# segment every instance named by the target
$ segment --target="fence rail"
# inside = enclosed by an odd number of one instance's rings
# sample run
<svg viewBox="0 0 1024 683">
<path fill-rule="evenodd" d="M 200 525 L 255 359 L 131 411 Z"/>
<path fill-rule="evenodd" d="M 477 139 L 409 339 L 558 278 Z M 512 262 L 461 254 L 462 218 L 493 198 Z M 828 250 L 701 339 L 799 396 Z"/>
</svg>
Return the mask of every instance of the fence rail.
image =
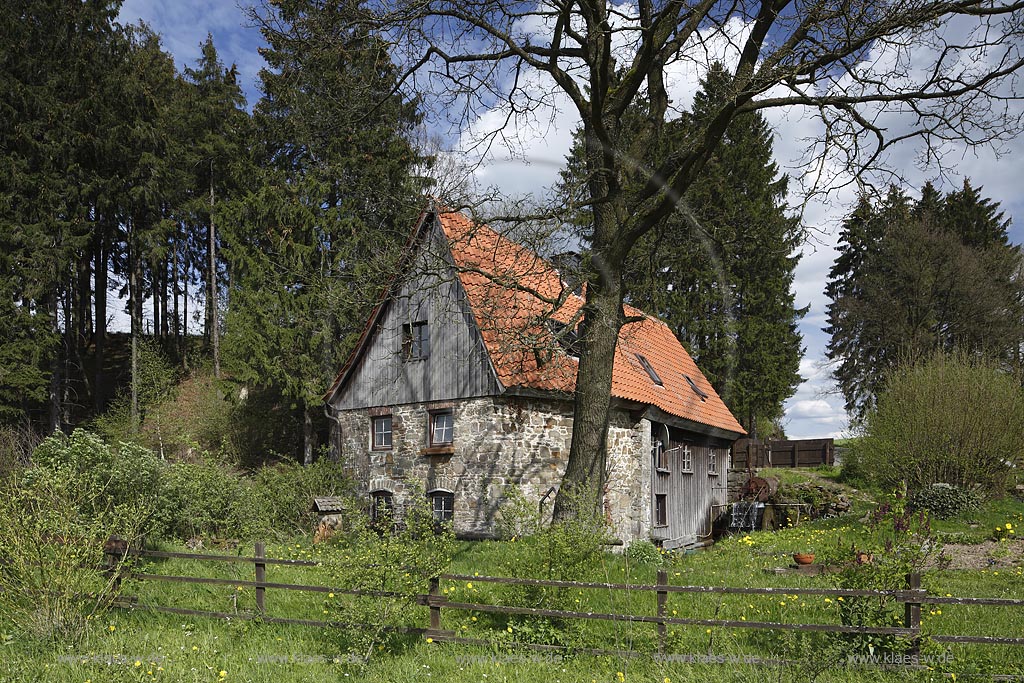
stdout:
<svg viewBox="0 0 1024 683">
<path fill-rule="evenodd" d="M 907 576 L 907 589 L 894 590 L 834 589 L 793 587 L 739 587 L 671 585 L 666 572 L 659 569 L 656 584 L 584 582 L 487 576 L 451 573 L 429 579 L 426 593 L 413 596 L 416 603 L 429 608 L 429 624 L 426 628 L 390 627 L 386 630 L 417 634 L 439 641 L 459 643 L 480 643 L 479 639 L 461 637 L 442 626 L 442 610 L 453 612 L 470 612 L 616 622 L 648 623 L 656 626 L 659 653 L 665 650 L 668 626 L 696 626 L 756 630 L 781 630 L 832 633 L 906 636 L 910 641 L 909 654 L 917 654 L 922 637 L 921 605 L 959 605 L 1016 608 L 1024 607 L 1023 599 L 930 596 L 920 586 L 920 577 L 917 573 Z M 686 618 L 667 615 L 668 596 L 674 593 L 691 593 L 729 595 L 805 595 L 847 597 L 888 597 L 904 605 L 903 626 L 877 627 L 830 624 Z M 175 614 L 241 619 L 260 619 L 265 622 L 323 627 L 341 626 L 340 622 L 269 616 L 266 611 L 266 590 L 276 590 L 374 597 L 404 597 L 400 593 L 266 581 L 267 566 L 314 567 L 316 562 L 265 557 L 265 544 L 257 543 L 252 557 L 141 550 L 132 550 L 127 554 L 139 558 L 172 559 L 253 564 L 254 580 L 156 574 L 122 569 L 115 561 L 110 563 L 119 578 L 171 583 L 242 586 L 256 590 L 256 614 L 229 613 L 145 604 L 132 597 L 125 598 L 121 606 Z M 489 583 L 507 585 L 638 592 L 655 594 L 654 614 L 625 614 L 540 608 L 449 600 L 440 588 L 441 581 Z M 992 645 L 1024 645 L 1024 638 L 1013 637 L 937 634 L 927 636 L 932 642 Z M 553 646 L 523 643 L 527 647 L 548 650 Z M 615 654 L 611 651 L 585 649 L 595 654 Z M 118 559 L 126 556 L 115 552 Z"/>
</svg>

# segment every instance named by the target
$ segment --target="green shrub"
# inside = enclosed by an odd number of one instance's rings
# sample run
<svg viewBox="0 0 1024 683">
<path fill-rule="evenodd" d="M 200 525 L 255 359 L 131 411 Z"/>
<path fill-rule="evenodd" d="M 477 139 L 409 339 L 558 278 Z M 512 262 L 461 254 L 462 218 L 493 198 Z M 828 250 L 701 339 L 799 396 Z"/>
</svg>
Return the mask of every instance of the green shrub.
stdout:
<svg viewBox="0 0 1024 683">
<path fill-rule="evenodd" d="M 4 558 L 0 572 L 0 624 L 12 625 L 21 632 L 39 640 L 58 642 L 63 645 L 76 641 L 84 634 L 89 620 L 107 607 L 116 595 L 118 585 L 111 574 L 104 574 L 104 542 L 113 535 L 126 539 L 138 539 L 141 530 L 140 521 L 148 517 L 149 510 L 140 500 L 112 502 L 119 496 L 106 488 L 101 479 L 83 481 L 80 473 L 65 463 L 54 466 L 30 467 L 0 482 L 0 557 Z"/>
<path fill-rule="evenodd" d="M 626 550 L 626 556 L 629 561 L 636 564 L 649 565 L 656 565 L 660 564 L 663 558 L 661 550 L 648 540 L 638 540 L 631 543 Z"/>
<path fill-rule="evenodd" d="M 514 541 L 514 551 L 503 556 L 496 564 L 501 575 L 567 581 L 579 581 L 586 577 L 588 571 L 600 558 L 611 538 L 611 533 L 605 518 L 591 503 L 596 496 L 582 487 L 569 503 L 566 519 L 546 524 L 536 504 L 530 503 L 517 487 L 509 487 L 502 509 L 500 527 L 507 538 Z M 570 646 L 582 627 L 579 621 L 519 615 L 508 618 L 494 617 L 502 638 L 520 640 Z M 569 588 L 525 585 L 503 587 L 500 599 L 519 606 L 567 610 L 576 609 L 576 595 Z"/>
<path fill-rule="evenodd" d="M 927 510 L 933 518 L 942 519 L 948 519 L 966 512 L 975 511 L 980 507 L 981 501 L 980 497 L 973 491 L 943 483 L 936 483 L 930 487 L 917 490 L 909 496 L 907 504 L 909 510 Z"/>
<path fill-rule="evenodd" d="M 259 503 L 259 519 L 254 523 L 261 531 L 278 532 L 289 535 L 297 533 L 310 533 L 317 520 L 317 516 L 312 510 L 312 499 L 318 496 L 344 496 L 353 492 L 352 481 L 346 477 L 340 464 L 321 458 L 311 465 L 303 466 L 296 463 L 283 463 L 261 467 L 252 477 L 251 484 L 255 498 Z"/>
<path fill-rule="evenodd" d="M 449 524 L 437 529 L 430 503 L 423 491 L 410 491 L 401 509 L 401 518 L 385 532 L 365 514 L 354 514 L 349 519 L 345 533 L 334 535 L 329 543 L 322 545 L 321 560 L 334 585 L 347 589 L 372 592 L 364 596 L 336 596 L 331 592 L 324 603 L 324 610 L 340 628 L 331 630 L 332 635 L 342 640 L 341 644 L 356 661 L 366 661 L 373 655 L 402 645 L 403 636 L 389 627 L 408 613 L 434 577 L 448 571 L 455 548 L 455 539 Z M 363 509 L 365 503 L 355 497 L 346 507 L 353 510 Z"/>
<path fill-rule="evenodd" d="M 942 550 L 932 530 L 928 513 L 922 510 L 916 512 L 908 509 L 904 488 L 893 495 L 868 516 L 868 536 L 860 538 L 855 545 L 848 545 L 839 539 L 834 547 L 823 553 L 822 563 L 838 568 L 837 572 L 827 574 L 837 588 L 894 591 L 906 589 L 908 576 L 911 572 L 922 572 Z M 849 626 L 882 627 L 903 627 L 904 605 L 891 595 L 848 597 L 839 604 L 842 623 Z M 905 650 L 908 644 L 895 636 L 883 634 L 842 634 L 849 653 L 877 655 L 886 652 L 899 652 Z"/>
<path fill-rule="evenodd" d="M 261 530 L 259 501 L 252 489 L 242 477 L 211 457 L 195 463 L 173 463 L 166 468 L 159 506 L 166 533 L 184 539 L 195 537 L 248 538 Z"/>
<path fill-rule="evenodd" d="M 1000 370 L 997 366 L 972 357 L 939 354 L 918 365 L 901 368 L 891 375 L 875 409 L 866 416 L 861 439 L 851 446 L 854 454 L 844 468 L 852 467 L 877 486 L 890 490 L 905 482 L 910 491 L 925 489 L 936 483 L 947 483 L 962 488 L 977 487 L 982 496 L 1003 495 L 1014 468 L 1024 466 L 1024 445 L 1020 425 L 1024 424 L 1024 394 L 1017 378 Z"/>
<path fill-rule="evenodd" d="M 57 432 L 43 441 L 32 455 L 32 463 L 36 466 L 26 471 L 24 477 L 29 480 L 47 473 L 58 472 L 68 480 L 68 484 L 83 493 L 75 499 L 87 507 L 80 512 L 84 515 L 102 515 L 104 511 L 122 506 L 133 507 L 140 516 L 139 525 L 143 533 L 159 533 L 163 531 L 157 509 L 163 464 L 152 452 L 136 444 L 123 442 L 112 447 L 97 435 L 81 429 L 77 429 L 69 436 Z"/>
</svg>

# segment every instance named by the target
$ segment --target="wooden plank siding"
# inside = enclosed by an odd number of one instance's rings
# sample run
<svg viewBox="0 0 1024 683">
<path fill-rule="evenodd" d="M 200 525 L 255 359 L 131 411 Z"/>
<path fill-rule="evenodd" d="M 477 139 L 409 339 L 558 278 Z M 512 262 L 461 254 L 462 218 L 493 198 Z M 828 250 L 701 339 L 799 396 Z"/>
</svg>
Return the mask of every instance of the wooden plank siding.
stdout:
<svg viewBox="0 0 1024 683">
<path fill-rule="evenodd" d="M 667 526 L 660 527 L 652 525 L 652 537 L 661 541 L 668 548 L 710 536 L 715 515 L 727 501 L 727 475 L 729 464 L 729 449 L 699 441 L 695 435 L 682 434 L 673 428 L 670 432 L 669 445 L 664 458 L 667 467 L 653 472 L 652 496 L 665 495 L 667 500 Z M 710 456 L 713 448 L 717 453 L 717 475 L 709 471 Z M 688 446 L 692 465 L 691 470 L 684 470 L 684 452 Z M 656 503 L 652 499 L 652 515 Z"/>
<path fill-rule="evenodd" d="M 410 275 L 389 302 L 379 325 L 368 340 L 366 348 L 334 405 L 335 409 L 343 410 L 475 397 L 500 394 L 501 390 L 468 305 L 464 292 L 449 263 L 439 256 L 442 250 L 437 248 L 421 249 Z M 402 356 L 402 325 L 427 321 L 429 337 L 429 356 L 422 360 L 405 360 Z M 436 245 L 438 238 L 435 230 L 429 237 Z"/>
</svg>

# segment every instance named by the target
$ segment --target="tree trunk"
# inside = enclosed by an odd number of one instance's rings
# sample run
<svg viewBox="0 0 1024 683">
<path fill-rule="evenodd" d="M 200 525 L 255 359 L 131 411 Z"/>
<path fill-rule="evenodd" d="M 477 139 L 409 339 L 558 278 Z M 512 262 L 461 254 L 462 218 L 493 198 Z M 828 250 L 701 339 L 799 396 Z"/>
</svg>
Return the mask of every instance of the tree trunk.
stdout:
<svg viewBox="0 0 1024 683">
<path fill-rule="evenodd" d="M 210 164 L 210 210 L 209 233 L 209 274 L 208 278 L 209 284 L 208 300 L 210 313 L 209 317 L 211 346 L 213 357 L 214 377 L 220 379 L 219 348 L 218 311 L 216 256 L 216 236 L 214 218 L 214 209 L 215 199 L 213 179 L 213 160 Z"/>
<path fill-rule="evenodd" d="M 626 216 L 621 206 L 621 195 L 616 179 L 599 170 L 610 167 L 610 148 L 597 137 L 593 124 L 586 127 L 587 163 L 591 170 L 589 188 L 591 196 L 608 199 L 594 204 L 592 211 L 594 223 L 582 334 L 584 340 L 577 373 L 572 438 L 566 471 L 553 508 L 555 520 L 565 519 L 584 511 L 577 506 L 592 506 L 592 512 L 601 513 L 607 472 L 607 437 L 614 358 L 619 331 L 623 323 L 622 301 L 623 293 L 622 272 L 629 245 L 619 244 Z"/>
<path fill-rule="evenodd" d="M 180 355 L 182 367 L 187 372 L 189 368 L 188 361 L 188 298 L 189 294 L 188 285 L 188 276 L 190 263 L 187 250 L 182 253 L 182 263 L 183 269 L 181 281 L 182 285 L 182 309 L 181 326 L 182 324 Z"/>
<path fill-rule="evenodd" d="M 129 286 L 129 302 L 131 313 L 131 418 L 133 434 L 138 431 L 140 418 L 138 376 L 139 368 L 139 338 L 142 332 L 141 268 L 141 261 L 137 241 L 133 236 L 130 243 L 129 252 L 130 267 Z M 133 231 L 138 227 L 132 226 Z"/>
<path fill-rule="evenodd" d="M 105 227 L 100 227 L 95 238 L 94 251 L 95 295 L 95 327 L 94 372 L 94 390 L 93 394 L 95 411 L 98 415 L 105 409 L 106 401 L 106 390 L 104 366 L 105 362 L 108 275 L 106 245 L 106 234 Z"/>
<path fill-rule="evenodd" d="M 63 342 L 59 323 L 58 308 L 59 310 L 58 294 L 54 292 L 49 295 L 46 305 L 47 311 L 50 317 L 51 332 L 59 342 L 56 347 L 51 367 L 50 383 L 48 393 L 49 414 L 48 431 L 53 433 L 61 429 L 61 418 L 62 414 L 61 401 L 63 380 L 62 376 L 63 364 Z"/>
<path fill-rule="evenodd" d="M 314 458 L 316 434 L 313 425 L 312 413 L 313 408 L 308 406 L 304 408 L 303 415 L 304 420 L 303 431 L 304 442 L 303 443 L 303 465 L 312 465 Z"/>
<path fill-rule="evenodd" d="M 159 327 L 159 334 L 165 345 L 165 350 L 169 333 L 168 306 L 168 262 L 166 256 L 159 261 L 159 271 L 160 315 L 161 323 Z"/>
</svg>

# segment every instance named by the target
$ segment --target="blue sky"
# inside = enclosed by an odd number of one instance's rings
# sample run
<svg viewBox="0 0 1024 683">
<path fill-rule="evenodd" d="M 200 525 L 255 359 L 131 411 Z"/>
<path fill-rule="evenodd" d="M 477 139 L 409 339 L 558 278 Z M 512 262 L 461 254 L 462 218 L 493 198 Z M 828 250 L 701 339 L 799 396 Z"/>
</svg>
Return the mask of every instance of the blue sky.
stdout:
<svg viewBox="0 0 1024 683">
<path fill-rule="evenodd" d="M 823 362 L 827 337 L 821 330 L 825 323 L 825 284 L 828 270 L 835 257 L 834 247 L 839 223 L 854 200 L 854 190 L 848 187 L 803 207 L 803 222 L 812 229 L 793 283 L 798 306 L 811 305 L 800 327 L 807 350 L 800 371 L 805 381 L 787 404 L 786 430 L 791 439 L 842 435 L 847 426 L 841 398 L 836 395 Z M 121 23 L 134 23 L 141 18 L 162 36 L 164 47 L 174 55 L 180 68 L 194 65 L 207 34 L 211 34 L 223 62 L 237 65 L 250 108 L 259 96 L 258 73 L 263 63 L 258 51 L 262 39 L 241 5 L 221 0 L 126 0 L 121 11 Z M 533 125 L 514 131 L 510 149 L 496 147 L 475 174 L 480 186 L 495 186 L 510 194 L 539 193 L 556 180 L 577 122 L 564 105 Z M 1004 145 L 999 154 L 956 149 L 946 162 L 953 164 L 953 175 L 937 179 L 932 170 L 917 167 L 920 150 L 910 145 L 889 154 L 888 165 L 901 169 L 914 190 L 930 179 L 946 191 L 960 185 L 965 175 L 989 197 L 1000 203 L 1007 216 L 1022 221 L 1011 228 L 1011 241 L 1024 243 L 1024 196 L 1020 191 L 1024 170 L 1024 142 L 1015 139 Z M 813 133 L 813 121 L 778 109 L 766 114 L 776 133 L 776 159 L 783 171 L 797 173 L 806 148 L 805 137 Z M 674 73 L 674 101 L 685 108 L 696 88 L 696 73 Z M 485 112 L 476 122 L 477 128 L 486 129 L 488 121 L 504 119 L 500 112 Z M 463 143 L 472 135 L 462 133 Z M 790 183 L 795 194 L 798 183 Z"/>
</svg>

